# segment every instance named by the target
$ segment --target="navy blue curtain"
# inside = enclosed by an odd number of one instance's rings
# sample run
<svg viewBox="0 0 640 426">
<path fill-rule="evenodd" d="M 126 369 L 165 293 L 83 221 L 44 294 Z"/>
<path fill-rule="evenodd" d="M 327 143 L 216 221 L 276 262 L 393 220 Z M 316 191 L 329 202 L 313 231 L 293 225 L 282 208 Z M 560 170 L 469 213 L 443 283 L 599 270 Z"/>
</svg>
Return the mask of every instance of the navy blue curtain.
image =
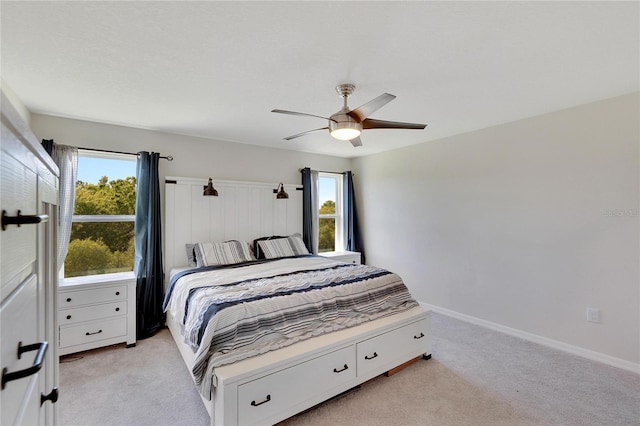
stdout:
<svg viewBox="0 0 640 426">
<path fill-rule="evenodd" d="M 138 155 L 136 180 L 137 178 L 135 229 L 135 260 L 134 269 L 137 279 L 137 338 L 142 339 L 151 336 L 164 326 L 165 318 L 162 310 L 164 279 L 162 259 L 161 216 L 159 174 L 158 174 L 159 153 L 142 151 Z"/>
<path fill-rule="evenodd" d="M 312 198 L 312 192 L 311 169 L 308 167 L 301 169 L 303 190 L 303 240 L 309 252 L 312 252 L 313 244 L 313 212 L 314 208 Z"/>
<path fill-rule="evenodd" d="M 47 153 L 51 156 L 53 151 L 54 141 L 53 139 L 49 140 L 43 139 L 42 140 L 41 144 Z"/>
<path fill-rule="evenodd" d="M 351 171 L 344 172 L 343 186 L 344 206 L 344 224 L 345 250 L 359 252 L 361 253 L 361 263 L 366 263 L 365 259 L 364 246 L 360 229 L 353 182 L 353 176 Z"/>
</svg>

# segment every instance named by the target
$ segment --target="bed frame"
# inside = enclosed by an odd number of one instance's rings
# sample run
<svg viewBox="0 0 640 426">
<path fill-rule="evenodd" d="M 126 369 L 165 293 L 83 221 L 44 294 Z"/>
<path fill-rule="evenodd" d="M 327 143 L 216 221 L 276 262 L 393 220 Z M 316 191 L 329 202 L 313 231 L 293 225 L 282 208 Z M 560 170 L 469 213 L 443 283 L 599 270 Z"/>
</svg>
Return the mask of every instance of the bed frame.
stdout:
<svg viewBox="0 0 640 426">
<path fill-rule="evenodd" d="M 215 385 L 211 400 L 201 396 L 211 419 L 211 425 L 273 424 L 283 420 L 418 357 L 430 358 L 431 350 L 430 327 L 430 311 L 419 306 L 408 311 L 354 327 L 318 337 L 229 365 L 216 368 L 212 379 Z M 273 191 L 278 184 L 213 180 L 219 197 L 203 197 L 202 192 L 207 180 L 167 176 L 165 184 L 165 267 L 167 278 L 172 268 L 186 265 L 185 244 L 206 241 L 222 241 L 232 239 L 251 241 L 256 238 L 271 235 L 288 235 L 302 231 L 302 192 L 297 190 L 299 185 L 284 185 L 290 199 L 277 200 Z M 179 322 L 167 314 L 167 325 L 190 372 L 195 356 L 181 338 Z"/>
</svg>

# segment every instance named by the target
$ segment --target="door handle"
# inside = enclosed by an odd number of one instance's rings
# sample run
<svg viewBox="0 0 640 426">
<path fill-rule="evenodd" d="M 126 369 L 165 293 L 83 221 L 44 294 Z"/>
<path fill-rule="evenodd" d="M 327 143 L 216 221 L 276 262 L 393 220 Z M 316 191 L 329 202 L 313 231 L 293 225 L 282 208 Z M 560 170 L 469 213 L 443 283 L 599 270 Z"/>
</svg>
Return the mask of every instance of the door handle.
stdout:
<svg viewBox="0 0 640 426">
<path fill-rule="evenodd" d="M 36 224 L 48 221 L 48 215 L 22 215 L 19 209 L 16 216 L 8 216 L 6 210 L 2 210 L 1 227 L 3 231 L 6 230 L 7 225 L 16 225 L 19 227 L 24 224 Z"/>
<path fill-rule="evenodd" d="M 23 353 L 29 352 L 37 350 L 37 352 L 32 366 L 25 369 L 9 373 L 6 367 L 2 370 L 1 390 L 2 388 L 3 390 L 8 382 L 30 376 L 36 373 L 41 369 L 48 346 L 48 342 L 47 341 L 35 343 L 30 345 L 22 346 L 22 342 L 19 342 L 18 347 L 18 359 L 20 359 Z"/>
</svg>

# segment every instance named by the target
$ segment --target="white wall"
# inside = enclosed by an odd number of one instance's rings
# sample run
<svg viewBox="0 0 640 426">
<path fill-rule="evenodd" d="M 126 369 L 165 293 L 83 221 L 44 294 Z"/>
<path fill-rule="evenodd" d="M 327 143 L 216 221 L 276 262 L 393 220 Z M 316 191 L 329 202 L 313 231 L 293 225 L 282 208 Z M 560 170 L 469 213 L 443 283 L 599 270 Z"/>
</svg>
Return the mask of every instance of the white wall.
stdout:
<svg viewBox="0 0 640 426">
<path fill-rule="evenodd" d="M 31 126 L 38 139 L 54 139 L 56 143 L 81 147 L 133 152 L 145 150 L 159 152 L 163 155 L 173 155 L 174 161 L 160 160 L 159 165 L 161 188 L 161 200 L 164 219 L 164 176 L 201 178 L 204 186 L 209 176 L 216 180 L 236 180 L 272 183 L 274 190 L 280 181 L 289 184 L 301 184 L 301 175 L 298 169 L 307 166 L 315 169 L 340 171 L 349 170 L 351 161 L 342 158 L 267 148 L 164 133 L 85 121 L 33 114 Z"/>
<path fill-rule="evenodd" d="M 177 176 L 199 178 L 206 178 L 210 176 L 215 179 L 263 182 L 274 182 L 274 189 L 279 182 L 294 184 L 301 183 L 301 176 L 297 169 L 307 166 L 321 170 L 342 171 L 350 169 L 351 161 L 347 159 L 322 155 L 289 151 L 180 135 L 57 117 L 37 114 L 32 114 L 31 128 L 39 139 L 54 139 L 56 143 L 81 147 L 104 149 L 128 152 L 153 151 L 175 157 L 172 162 L 160 160 L 160 173 L 162 183 L 165 176 Z"/>
<path fill-rule="evenodd" d="M 4 80 L 0 78 L 0 87 L 2 91 L 21 117 L 29 127 L 31 120 L 31 113 Z"/>
<path fill-rule="evenodd" d="M 639 190 L 640 97 L 637 93 L 355 160 L 352 165 L 356 176 L 367 261 L 400 273 L 416 299 L 438 307 L 606 355 L 637 365 L 640 361 Z M 601 324 L 585 321 L 587 306 L 601 309 Z"/>
<path fill-rule="evenodd" d="M 176 157 L 173 162 L 160 161 L 161 175 L 294 183 L 300 182 L 299 167 L 308 166 L 321 170 L 354 170 L 368 262 L 401 273 L 417 300 L 457 312 L 635 363 L 640 363 L 639 217 L 639 94 L 634 94 L 355 160 L 238 144 L 34 114 L 30 125 L 39 139 L 52 138 L 62 144 L 128 151 L 153 150 Z M 596 324 L 586 322 L 586 307 L 600 308 L 603 322 Z"/>
</svg>

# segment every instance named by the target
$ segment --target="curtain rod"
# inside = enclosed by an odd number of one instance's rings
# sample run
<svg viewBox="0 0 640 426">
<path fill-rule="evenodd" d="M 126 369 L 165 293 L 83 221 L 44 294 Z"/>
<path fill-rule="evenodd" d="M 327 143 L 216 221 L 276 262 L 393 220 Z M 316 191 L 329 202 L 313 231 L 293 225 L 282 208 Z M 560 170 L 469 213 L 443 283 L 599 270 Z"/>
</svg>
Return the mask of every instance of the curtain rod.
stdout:
<svg viewBox="0 0 640 426">
<path fill-rule="evenodd" d="M 92 148 L 87 148 L 79 147 L 77 148 L 81 150 L 92 151 L 110 153 L 129 155 L 133 155 L 137 156 L 138 154 L 139 153 L 134 153 L 119 151 L 108 150 Z M 173 161 L 173 156 L 169 155 L 165 156 L 161 156 L 158 158 L 166 159 L 169 161 Z"/>
<path fill-rule="evenodd" d="M 331 171 L 315 170 L 316 171 L 322 173 L 339 174 L 343 174 L 346 172 L 337 172 Z M 301 172 L 305 169 L 302 168 L 299 168 L 298 171 Z"/>
</svg>

